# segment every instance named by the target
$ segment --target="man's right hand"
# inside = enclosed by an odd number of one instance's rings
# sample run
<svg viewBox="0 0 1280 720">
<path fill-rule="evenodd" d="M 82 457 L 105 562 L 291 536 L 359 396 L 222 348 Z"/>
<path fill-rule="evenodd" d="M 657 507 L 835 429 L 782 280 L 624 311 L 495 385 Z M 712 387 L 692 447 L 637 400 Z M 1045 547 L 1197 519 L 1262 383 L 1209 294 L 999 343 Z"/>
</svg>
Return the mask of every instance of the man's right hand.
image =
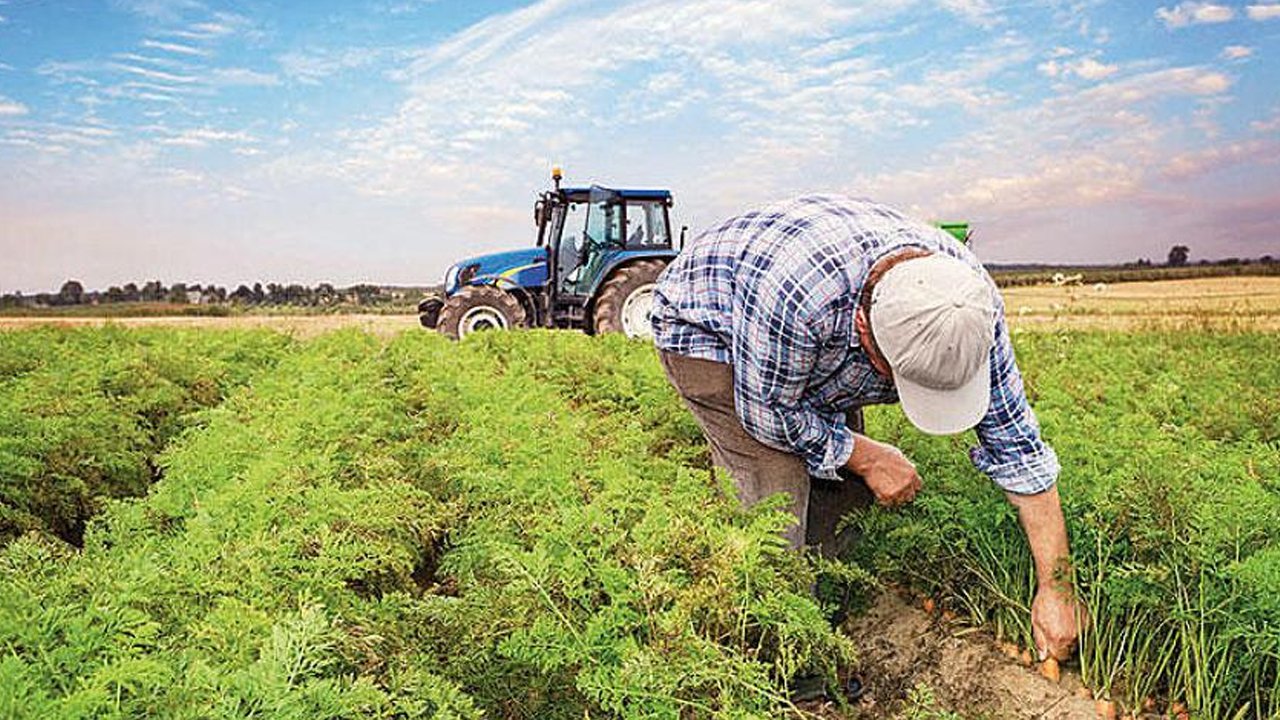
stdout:
<svg viewBox="0 0 1280 720">
<path fill-rule="evenodd" d="M 875 441 L 862 435 L 855 435 L 854 451 L 846 464 L 847 468 L 862 477 L 880 505 L 887 507 L 895 507 L 911 502 L 923 484 L 914 465 L 899 449 L 891 445 Z"/>
</svg>

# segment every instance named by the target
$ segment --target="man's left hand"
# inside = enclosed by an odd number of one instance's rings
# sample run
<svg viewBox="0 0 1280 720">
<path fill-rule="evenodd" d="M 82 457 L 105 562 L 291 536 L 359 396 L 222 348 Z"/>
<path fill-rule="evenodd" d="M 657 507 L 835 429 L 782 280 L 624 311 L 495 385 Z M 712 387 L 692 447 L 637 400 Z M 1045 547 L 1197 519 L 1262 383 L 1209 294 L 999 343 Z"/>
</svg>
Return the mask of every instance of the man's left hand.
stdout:
<svg viewBox="0 0 1280 720">
<path fill-rule="evenodd" d="M 1078 634 L 1077 605 L 1069 590 L 1061 590 L 1051 587 L 1040 587 L 1032 603 L 1031 616 L 1033 635 L 1041 661 L 1051 657 L 1060 660 L 1066 660 L 1073 651 Z"/>
</svg>

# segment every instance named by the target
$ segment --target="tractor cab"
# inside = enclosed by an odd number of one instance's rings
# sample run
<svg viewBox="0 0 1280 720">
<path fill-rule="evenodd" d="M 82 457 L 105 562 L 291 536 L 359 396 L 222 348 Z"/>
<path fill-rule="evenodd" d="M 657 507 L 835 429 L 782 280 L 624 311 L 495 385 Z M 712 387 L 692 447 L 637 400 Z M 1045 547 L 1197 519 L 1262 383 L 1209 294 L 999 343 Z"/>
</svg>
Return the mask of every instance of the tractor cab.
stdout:
<svg viewBox="0 0 1280 720">
<path fill-rule="evenodd" d="M 456 263 L 445 276 L 444 297 L 427 297 L 419 305 L 422 324 L 459 338 L 474 330 L 522 327 L 577 328 L 591 333 L 616 331 L 639 337 L 651 334 L 648 317 L 656 278 L 678 251 L 671 233 L 670 210 L 674 202 L 668 190 L 611 189 L 597 186 L 562 188 L 559 168 L 553 171 L 554 188 L 541 194 L 534 205 L 534 219 L 537 231 L 535 247 L 475 257 Z"/>
<path fill-rule="evenodd" d="M 600 287 L 610 276 L 612 270 L 627 262 L 649 258 L 667 258 L 675 255 L 670 228 L 669 209 L 672 204 L 671 194 L 664 190 L 617 190 L 595 186 L 588 188 L 569 188 L 545 194 L 538 204 L 539 243 L 555 261 L 549 268 L 549 282 L 553 301 L 551 310 L 556 326 L 584 326 L 586 316 Z"/>
</svg>

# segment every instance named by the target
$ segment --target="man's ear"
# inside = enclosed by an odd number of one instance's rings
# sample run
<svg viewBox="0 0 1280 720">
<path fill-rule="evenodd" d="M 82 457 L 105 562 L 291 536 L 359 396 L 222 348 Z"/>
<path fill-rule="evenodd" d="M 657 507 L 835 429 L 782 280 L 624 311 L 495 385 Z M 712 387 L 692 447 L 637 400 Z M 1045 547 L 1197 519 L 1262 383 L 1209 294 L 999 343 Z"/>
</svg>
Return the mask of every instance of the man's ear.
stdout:
<svg viewBox="0 0 1280 720">
<path fill-rule="evenodd" d="M 865 308 L 860 302 L 855 312 L 855 328 L 859 336 L 859 340 L 860 344 L 864 344 L 863 339 L 867 336 L 869 320 L 867 317 Z"/>
</svg>

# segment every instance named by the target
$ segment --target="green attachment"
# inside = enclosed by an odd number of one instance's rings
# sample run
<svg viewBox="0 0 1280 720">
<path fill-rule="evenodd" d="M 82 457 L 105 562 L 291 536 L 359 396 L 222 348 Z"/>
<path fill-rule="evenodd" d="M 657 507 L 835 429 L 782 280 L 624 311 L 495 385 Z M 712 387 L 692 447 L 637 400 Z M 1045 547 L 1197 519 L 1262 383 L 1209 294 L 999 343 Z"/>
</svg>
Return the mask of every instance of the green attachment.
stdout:
<svg viewBox="0 0 1280 720">
<path fill-rule="evenodd" d="M 962 243 L 968 245 L 970 237 L 970 226 L 968 222 L 935 222 L 936 226 L 950 234 Z"/>
</svg>

